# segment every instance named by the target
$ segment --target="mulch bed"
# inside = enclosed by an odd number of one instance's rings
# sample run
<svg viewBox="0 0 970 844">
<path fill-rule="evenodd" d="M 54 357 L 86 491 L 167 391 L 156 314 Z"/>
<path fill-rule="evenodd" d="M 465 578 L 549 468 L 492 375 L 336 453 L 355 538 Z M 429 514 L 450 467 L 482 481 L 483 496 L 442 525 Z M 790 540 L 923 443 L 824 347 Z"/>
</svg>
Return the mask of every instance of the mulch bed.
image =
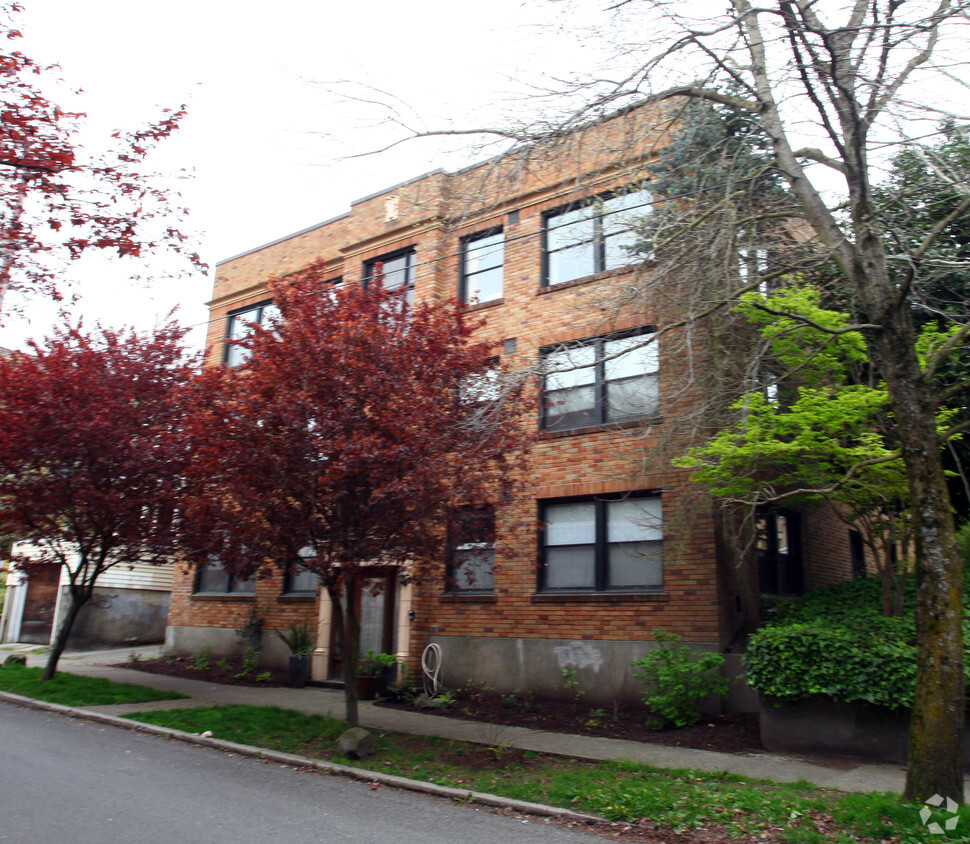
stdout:
<svg viewBox="0 0 970 844">
<path fill-rule="evenodd" d="M 757 713 L 733 713 L 702 717 L 701 721 L 691 727 L 659 730 L 647 728 L 644 713 L 619 711 L 614 719 L 612 710 L 599 710 L 577 706 L 567 702 L 535 701 L 528 709 L 523 705 L 509 706 L 498 696 L 484 696 L 474 701 L 460 699 L 448 710 L 434 712 L 445 717 L 553 732 L 560 732 L 730 753 L 762 752 Z M 412 704 L 380 700 L 376 705 L 390 708 L 415 709 Z"/>
<path fill-rule="evenodd" d="M 245 673 L 240 658 L 225 660 L 210 658 L 208 668 L 199 668 L 196 657 L 167 655 L 151 659 L 129 661 L 116 665 L 116 667 L 156 674 L 198 680 L 217 684 L 264 687 L 287 685 L 288 677 L 287 671 L 266 671 L 261 668 Z"/>
<path fill-rule="evenodd" d="M 653 730 L 645 726 L 645 713 L 620 711 L 614 719 L 612 709 L 604 709 L 601 714 L 587 705 L 581 706 L 566 702 L 537 701 L 510 707 L 498 694 L 480 694 L 473 699 L 459 700 L 448 710 L 433 713 L 447 717 L 539 730 L 603 737 L 731 753 L 757 752 L 762 750 L 757 714 L 735 713 L 705 717 L 695 726 L 679 729 Z M 117 666 L 129 669 L 222 684 L 269 687 L 287 684 L 287 676 L 285 671 L 270 672 L 271 677 L 257 680 L 261 670 L 240 677 L 241 666 L 238 659 L 230 661 L 231 669 L 227 670 L 211 658 L 206 669 L 200 669 L 193 657 L 164 656 L 157 659 L 130 661 Z M 377 706 L 414 710 L 413 704 L 379 700 Z"/>
</svg>

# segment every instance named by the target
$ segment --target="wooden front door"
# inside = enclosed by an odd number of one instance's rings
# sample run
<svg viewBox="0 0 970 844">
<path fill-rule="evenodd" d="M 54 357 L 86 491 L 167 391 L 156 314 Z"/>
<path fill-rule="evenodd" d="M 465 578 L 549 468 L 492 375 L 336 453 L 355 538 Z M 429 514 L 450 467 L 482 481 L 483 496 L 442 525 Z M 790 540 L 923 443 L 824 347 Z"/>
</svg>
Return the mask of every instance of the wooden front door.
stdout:
<svg viewBox="0 0 970 844">
<path fill-rule="evenodd" d="M 395 620 L 397 575 L 395 570 L 383 570 L 377 569 L 358 579 L 354 599 L 357 616 L 360 623 L 359 656 L 363 655 L 369 650 L 379 653 L 395 653 Z M 331 626 L 329 679 L 342 680 L 342 666 L 336 628 Z"/>
<path fill-rule="evenodd" d="M 46 645 L 51 643 L 61 565 L 51 564 L 33 568 L 26 583 L 26 591 L 19 638 L 20 642 Z"/>
</svg>

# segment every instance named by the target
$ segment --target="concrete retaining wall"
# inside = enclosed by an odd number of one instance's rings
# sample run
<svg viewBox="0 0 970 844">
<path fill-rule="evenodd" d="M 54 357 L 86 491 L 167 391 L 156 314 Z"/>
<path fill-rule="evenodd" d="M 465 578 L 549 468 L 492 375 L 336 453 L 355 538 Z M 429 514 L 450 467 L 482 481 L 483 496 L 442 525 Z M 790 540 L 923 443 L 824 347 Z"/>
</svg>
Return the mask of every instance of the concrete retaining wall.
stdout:
<svg viewBox="0 0 970 844">
<path fill-rule="evenodd" d="M 885 762 L 906 764 L 910 715 L 907 710 L 892 710 L 863 703 L 845 703 L 820 699 L 778 704 L 770 700 L 763 700 L 760 721 L 762 742 L 767 750 L 788 753 L 819 753 L 852 756 Z M 970 770 L 970 734 L 965 739 L 966 770 Z"/>
<path fill-rule="evenodd" d="M 564 682 L 563 668 L 574 669 L 584 706 L 640 706 L 643 684 L 633 678 L 631 662 L 643 656 L 656 646 L 653 642 L 612 640 L 586 640 L 478 637 L 453 637 L 436 635 L 430 639 L 442 649 L 440 681 L 448 688 L 457 688 L 471 681 L 485 681 L 500 692 L 531 691 L 537 698 L 571 700 L 574 693 Z M 724 702 L 713 698 L 705 702 L 705 711 L 758 711 L 757 699 L 745 682 L 738 655 L 729 653 L 723 674 L 732 678 L 731 690 Z M 691 649 L 698 653 L 716 651 L 716 645 L 691 644 Z"/>
</svg>

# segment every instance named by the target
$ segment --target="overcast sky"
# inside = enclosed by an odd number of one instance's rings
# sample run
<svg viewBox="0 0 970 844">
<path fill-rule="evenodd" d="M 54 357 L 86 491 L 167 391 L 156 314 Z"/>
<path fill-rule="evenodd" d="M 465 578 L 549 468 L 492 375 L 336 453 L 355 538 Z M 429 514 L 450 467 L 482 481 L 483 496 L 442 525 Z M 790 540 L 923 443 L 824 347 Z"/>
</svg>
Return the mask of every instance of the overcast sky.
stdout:
<svg viewBox="0 0 970 844">
<path fill-rule="evenodd" d="M 346 211 L 351 201 L 439 166 L 450 169 L 477 159 L 469 140 L 447 150 L 440 140 L 408 145 L 374 157 L 348 158 L 382 145 L 390 136 L 379 124 L 380 111 L 340 100 L 332 91 L 353 91 L 367 99 L 374 87 L 400 98 L 401 114 L 415 126 L 479 125 L 528 107 L 522 97 L 541 72 L 560 77 L 591 61 L 596 54 L 564 16 L 565 5 L 549 0 L 492 0 L 487 4 L 466 4 L 452 0 L 359 0 L 351 4 L 311 0 L 279 0 L 272 4 L 240 0 L 32 0 L 21 17 L 24 38 L 19 47 L 40 63 L 57 63 L 69 89 L 81 88 L 80 101 L 61 104 L 87 112 L 90 132 L 81 142 L 94 149 L 115 129 L 133 127 L 156 118 L 161 107 L 188 104 L 189 115 L 178 133 L 164 145 L 154 163 L 174 173 L 184 169 L 192 176 L 180 186 L 192 213 L 188 227 L 201 237 L 201 254 L 209 265 Z M 150 286 L 126 281 L 137 269 L 118 261 L 93 260 L 71 268 L 85 315 L 114 325 L 136 321 L 144 327 L 178 303 L 183 323 L 203 324 L 212 280 L 201 276 L 175 283 L 155 266 Z M 0 345 L 16 347 L 30 334 L 43 335 L 55 317 L 54 309 L 36 301 L 26 311 L 27 319 L 9 318 L 0 330 Z"/>
</svg>

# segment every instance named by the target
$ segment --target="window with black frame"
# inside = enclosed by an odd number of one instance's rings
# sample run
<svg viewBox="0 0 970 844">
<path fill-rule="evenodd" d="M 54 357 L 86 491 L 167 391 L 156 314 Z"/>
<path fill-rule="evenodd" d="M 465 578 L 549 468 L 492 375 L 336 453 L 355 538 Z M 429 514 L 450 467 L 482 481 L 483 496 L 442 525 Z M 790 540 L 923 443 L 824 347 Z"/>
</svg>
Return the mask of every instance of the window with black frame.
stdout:
<svg viewBox="0 0 970 844">
<path fill-rule="evenodd" d="M 804 592 L 801 540 L 801 516 L 796 512 L 785 510 L 765 510 L 758 512 L 756 524 L 756 537 L 760 592 L 769 595 L 798 595 Z"/>
<path fill-rule="evenodd" d="M 639 220 L 651 212 L 653 196 L 647 189 L 639 189 L 608 194 L 546 214 L 543 220 L 544 254 L 543 286 L 554 286 L 598 273 L 627 266 L 636 260 L 633 250 L 639 239 L 635 228 Z"/>
<path fill-rule="evenodd" d="M 364 266 L 364 285 L 370 284 L 379 273 L 383 278 L 383 289 L 390 291 L 401 291 L 408 305 L 412 306 L 414 302 L 414 288 L 416 272 L 416 251 L 412 248 L 408 248 L 367 261 Z"/>
<path fill-rule="evenodd" d="M 285 566 L 284 575 L 283 592 L 287 595 L 301 595 L 312 596 L 316 595 L 319 584 L 319 576 L 314 572 L 308 569 L 298 560 L 292 560 Z"/>
<path fill-rule="evenodd" d="M 542 560 L 539 587 L 542 592 L 570 591 L 593 592 L 616 591 L 655 591 L 663 588 L 663 530 L 661 497 L 649 494 L 633 494 L 622 497 L 591 497 L 540 502 Z"/>
<path fill-rule="evenodd" d="M 255 578 L 249 578 L 243 579 L 234 577 L 226 571 L 221 560 L 213 556 L 208 559 L 205 564 L 201 564 L 197 567 L 194 588 L 194 594 L 230 594 L 251 595 L 255 593 Z"/>
<path fill-rule="evenodd" d="M 250 350 L 238 345 L 234 341 L 245 339 L 252 331 L 254 325 L 266 325 L 279 314 L 279 309 L 270 301 L 231 312 L 228 317 L 226 341 L 225 363 L 231 367 L 243 364 L 250 357 Z"/>
<path fill-rule="evenodd" d="M 461 508 L 454 514 L 449 530 L 449 562 L 446 590 L 453 593 L 492 593 L 494 589 L 495 541 L 495 510 L 490 505 L 477 508 Z"/>
<path fill-rule="evenodd" d="M 482 304 L 502 299 L 503 292 L 504 235 L 500 228 L 477 233 L 461 240 L 461 263 L 459 296 L 462 301 L 471 304 Z"/>
<path fill-rule="evenodd" d="M 542 427 L 547 431 L 561 431 L 655 417 L 659 414 L 659 360 L 656 335 L 648 331 L 616 337 L 598 338 L 546 351 L 543 357 L 544 380 L 543 384 Z"/>
</svg>

